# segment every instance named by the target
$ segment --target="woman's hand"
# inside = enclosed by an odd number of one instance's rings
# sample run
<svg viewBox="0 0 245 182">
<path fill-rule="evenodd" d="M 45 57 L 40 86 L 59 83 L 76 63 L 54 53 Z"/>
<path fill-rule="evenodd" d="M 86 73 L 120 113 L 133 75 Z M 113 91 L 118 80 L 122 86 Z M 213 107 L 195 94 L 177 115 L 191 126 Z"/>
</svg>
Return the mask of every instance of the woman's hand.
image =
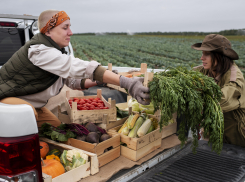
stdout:
<svg viewBox="0 0 245 182">
<path fill-rule="evenodd" d="M 149 93 L 149 88 L 143 86 L 144 77 L 137 77 L 129 78 L 122 76 L 120 78 L 120 87 L 127 89 L 128 89 L 129 94 L 134 98 L 141 104 L 145 105 L 149 105 L 150 103 L 151 102 L 144 100 L 150 98 Z"/>
</svg>

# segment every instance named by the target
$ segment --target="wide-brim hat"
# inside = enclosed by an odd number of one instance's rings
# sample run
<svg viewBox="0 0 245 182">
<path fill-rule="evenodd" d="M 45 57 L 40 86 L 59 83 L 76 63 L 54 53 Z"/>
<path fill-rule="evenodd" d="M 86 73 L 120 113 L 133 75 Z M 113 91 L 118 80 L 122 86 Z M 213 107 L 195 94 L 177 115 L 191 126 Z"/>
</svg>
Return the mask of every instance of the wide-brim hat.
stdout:
<svg viewBox="0 0 245 182">
<path fill-rule="evenodd" d="M 238 60 L 239 58 L 238 54 L 231 48 L 231 44 L 229 40 L 225 37 L 221 35 L 217 34 L 208 34 L 204 39 L 202 43 L 197 43 L 192 45 L 191 47 L 196 50 L 207 51 L 211 51 L 220 53 L 232 59 L 233 60 Z"/>
</svg>

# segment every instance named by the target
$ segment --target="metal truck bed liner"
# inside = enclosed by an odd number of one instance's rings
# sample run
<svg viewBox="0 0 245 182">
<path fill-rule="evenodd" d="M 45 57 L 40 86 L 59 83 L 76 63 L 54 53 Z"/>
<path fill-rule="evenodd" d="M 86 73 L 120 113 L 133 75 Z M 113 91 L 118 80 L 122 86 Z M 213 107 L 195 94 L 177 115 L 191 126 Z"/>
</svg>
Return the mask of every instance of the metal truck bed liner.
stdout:
<svg viewBox="0 0 245 182">
<path fill-rule="evenodd" d="M 134 178 L 131 182 L 158 182 L 162 181 L 175 182 L 200 182 L 216 182 L 220 181 L 225 182 L 225 181 L 234 182 L 240 182 L 245 180 L 245 148 L 228 144 L 224 144 L 221 154 L 219 155 L 211 151 L 211 146 L 208 145 L 207 141 L 199 140 L 199 146 L 197 150 L 197 154 L 193 154 L 189 144 L 182 150 L 165 160 L 156 165 L 142 174 Z"/>
</svg>

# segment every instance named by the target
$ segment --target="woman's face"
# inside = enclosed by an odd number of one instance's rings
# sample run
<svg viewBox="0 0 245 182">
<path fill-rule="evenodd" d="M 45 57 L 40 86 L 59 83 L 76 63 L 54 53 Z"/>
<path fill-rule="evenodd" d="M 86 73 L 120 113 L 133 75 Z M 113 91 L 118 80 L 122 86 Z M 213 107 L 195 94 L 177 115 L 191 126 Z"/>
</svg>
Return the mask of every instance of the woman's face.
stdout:
<svg viewBox="0 0 245 182">
<path fill-rule="evenodd" d="M 202 51 L 202 55 L 201 60 L 202 60 L 204 69 L 210 69 L 212 65 L 212 62 L 211 53 L 207 51 Z"/>
<path fill-rule="evenodd" d="M 70 36 L 73 35 L 73 34 L 70 28 L 71 24 L 70 25 L 70 21 L 69 19 L 65 21 L 59 25 L 53 28 L 44 34 L 46 34 L 48 36 L 59 45 L 60 48 L 63 48 L 69 45 L 70 40 Z"/>
</svg>

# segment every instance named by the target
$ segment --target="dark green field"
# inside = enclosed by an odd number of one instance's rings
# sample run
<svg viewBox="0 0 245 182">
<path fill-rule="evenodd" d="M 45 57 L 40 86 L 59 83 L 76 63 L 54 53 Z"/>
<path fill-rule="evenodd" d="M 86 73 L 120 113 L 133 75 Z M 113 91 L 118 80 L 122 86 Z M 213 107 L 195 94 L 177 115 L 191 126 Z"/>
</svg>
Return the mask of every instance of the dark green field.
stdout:
<svg viewBox="0 0 245 182">
<path fill-rule="evenodd" d="M 84 60 L 95 60 L 99 62 L 103 65 L 107 65 L 112 62 L 113 66 L 128 67 L 140 67 L 140 63 L 147 63 L 148 68 L 165 68 L 171 66 L 173 67 L 180 66 L 190 67 L 202 64 L 200 59 L 201 55 L 201 51 L 198 51 L 191 49 L 191 45 L 198 42 L 202 42 L 205 36 L 160 35 L 137 35 L 133 36 L 125 35 L 101 35 L 95 36 L 77 35 L 73 35 L 71 39 L 74 51 L 75 57 L 78 57 Z M 242 70 L 245 74 L 245 36 L 226 36 L 232 43 L 232 47 L 239 54 L 240 59 L 235 61 L 236 63 Z"/>
</svg>

